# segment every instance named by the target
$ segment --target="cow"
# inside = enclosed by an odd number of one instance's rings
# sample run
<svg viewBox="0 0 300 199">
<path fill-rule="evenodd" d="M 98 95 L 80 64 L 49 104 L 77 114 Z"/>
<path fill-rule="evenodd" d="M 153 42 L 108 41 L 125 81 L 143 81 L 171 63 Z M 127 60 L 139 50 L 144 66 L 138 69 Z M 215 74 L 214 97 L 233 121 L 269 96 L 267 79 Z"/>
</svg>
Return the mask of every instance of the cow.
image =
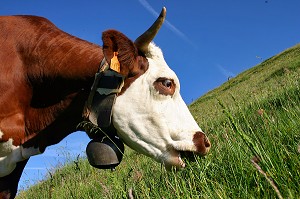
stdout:
<svg viewBox="0 0 300 199">
<path fill-rule="evenodd" d="M 31 156 L 43 153 L 47 146 L 57 144 L 68 135 L 78 130 L 78 124 L 87 118 L 93 120 L 90 115 L 98 111 L 92 104 L 97 103 L 91 96 L 91 89 L 95 83 L 95 74 L 99 74 L 103 64 L 122 79 L 114 98 L 111 110 L 110 124 L 115 130 L 122 141 L 131 148 L 161 163 L 167 168 L 184 168 L 185 164 L 180 154 L 193 154 L 203 156 L 207 154 L 211 146 L 209 139 L 197 124 L 189 111 L 180 94 L 180 84 L 176 75 L 169 67 L 164 59 L 161 49 L 153 43 L 153 39 L 162 25 L 167 14 L 164 7 L 154 24 L 133 42 L 121 32 L 112 29 L 104 31 L 102 35 L 103 47 L 99 46 L 71 35 L 59 29 L 52 23 L 43 17 L 22 15 L 18 16 L 0 16 L 0 23 L 0 166 L 0 198 L 14 198 L 16 194 L 19 180 L 27 161 Z M 94 118 L 95 126 L 98 120 Z"/>
</svg>

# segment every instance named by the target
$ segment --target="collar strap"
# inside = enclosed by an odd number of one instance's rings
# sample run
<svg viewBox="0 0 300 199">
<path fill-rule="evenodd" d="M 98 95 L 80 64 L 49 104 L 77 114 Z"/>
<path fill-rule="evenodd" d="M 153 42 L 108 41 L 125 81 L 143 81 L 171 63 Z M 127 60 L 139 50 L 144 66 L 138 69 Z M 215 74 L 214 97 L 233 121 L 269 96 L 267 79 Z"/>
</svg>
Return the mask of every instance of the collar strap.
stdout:
<svg viewBox="0 0 300 199">
<path fill-rule="evenodd" d="M 99 79 L 98 82 L 98 86 L 100 86 L 96 88 L 96 91 L 101 95 L 117 94 L 120 93 L 122 88 L 124 84 L 124 77 L 118 73 L 109 69 L 110 70 L 105 71 Z"/>
<path fill-rule="evenodd" d="M 89 120 L 94 124 L 100 127 L 107 127 L 111 125 L 112 109 L 113 106 L 118 93 L 120 92 L 124 84 L 124 76 L 115 71 L 110 69 L 110 67 L 105 58 L 102 59 L 99 69 L 95 76 L 94 82 L 91 88 L 91 91 L 87 100 L 83 115 L 84 118 Z"/>
</svg>

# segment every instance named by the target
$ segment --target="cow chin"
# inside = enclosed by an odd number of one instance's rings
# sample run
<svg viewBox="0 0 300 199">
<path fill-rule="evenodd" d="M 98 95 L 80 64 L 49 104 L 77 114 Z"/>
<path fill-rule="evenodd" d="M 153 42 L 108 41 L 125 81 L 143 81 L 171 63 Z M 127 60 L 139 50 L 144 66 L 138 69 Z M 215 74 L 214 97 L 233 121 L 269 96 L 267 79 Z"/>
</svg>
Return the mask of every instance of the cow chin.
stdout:
<svg viewBox="0 0 300 199">
<path fill-rule="evenodd" d="M 166 170 L 171 170 L 173 168 L 179 169 L 187 167 L 184 161 L 182 159 L 180 151 L 178 151 L 174 149 L 173 149 L 169 151 L 167 155 L 162 161 L 163 165 L 165 166 Z"/>
</svg>

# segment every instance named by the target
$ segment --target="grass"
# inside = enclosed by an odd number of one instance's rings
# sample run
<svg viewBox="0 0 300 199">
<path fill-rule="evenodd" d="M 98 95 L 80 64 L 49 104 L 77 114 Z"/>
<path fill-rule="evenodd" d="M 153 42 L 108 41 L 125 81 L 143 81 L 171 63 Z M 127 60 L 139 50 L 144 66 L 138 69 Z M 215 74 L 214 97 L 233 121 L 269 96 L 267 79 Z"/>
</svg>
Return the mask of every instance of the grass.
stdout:
<svg viewBox="0 0 300 199">
<path fill-rule="evenodd" d="M 300 45 L 297 45 L 273 57 L 231 79 L 216 89 L 208 93 L 190 105 L 190 109 L 198 123 L 208 135 L 212 143 L 212 148 L 210 154 L 204 158 L 197 157 L 195 162 L 187 162 L 187 169 L 175 172 L 166 172 L 158 163 L 127 148 L 122 162 L 115 172 L 93 169 L 85 159 L 71 160 L 62 167 L 55 168 L 55 172 L 51 172 L 45 180 L 20 193 L 16 198 L 110 198 L 192 198 L 300 198 L 300 78 Z"/>
</svg>

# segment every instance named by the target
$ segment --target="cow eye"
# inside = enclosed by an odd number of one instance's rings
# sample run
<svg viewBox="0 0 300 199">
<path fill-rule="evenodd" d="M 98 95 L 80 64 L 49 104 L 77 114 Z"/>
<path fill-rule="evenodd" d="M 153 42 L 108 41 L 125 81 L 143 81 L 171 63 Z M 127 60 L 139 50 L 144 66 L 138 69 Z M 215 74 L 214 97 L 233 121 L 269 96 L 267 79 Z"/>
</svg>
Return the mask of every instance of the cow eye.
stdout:
<svg viewBox="0 0 300 199">
<path fill-rule="evenodd" d="M 170 79 L 167 79 L 163 81 L 162 84 L 166 87 L 170 89 L 171 88 L 173 83 Z"/>
<path fill-rule="evenodd" d="M 176 87 L 173 79 L 172 79 L 161 77 L 162 78 L 158 78 L 154 83 L 154 85 L 155 89 L 160 93 L 158 94 L 167 95 L 165 96 L 170 95 L 172 96 L 173 95 L 175 91 L 175 87 Z"/>
</svg>

